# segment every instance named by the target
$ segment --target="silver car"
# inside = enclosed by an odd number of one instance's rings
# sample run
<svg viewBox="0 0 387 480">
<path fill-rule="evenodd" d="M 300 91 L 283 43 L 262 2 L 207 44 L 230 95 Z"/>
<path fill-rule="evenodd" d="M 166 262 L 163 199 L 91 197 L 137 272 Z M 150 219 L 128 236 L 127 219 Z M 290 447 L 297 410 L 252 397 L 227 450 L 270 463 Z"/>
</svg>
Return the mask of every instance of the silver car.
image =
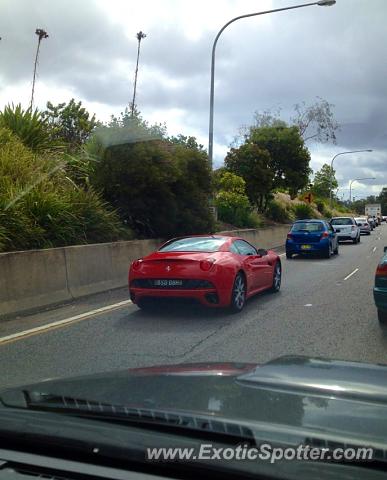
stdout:
<svg viewBox="0 0 387 480">
<path fill-rule="evenodd" d="M 367 219 L 368 218 L 360 217 L 356 217 L 355 220 L 357 224 L 360 228 L 360 233 L 364 233 L 365 234 L 370 235 L 371 231 L 371 227 Z"/>
<path fill-rule="evenodd" d="M 338 241 L 350 240 L 354 243 L 360 243 L 360 228 L 353 217 L 333 217 L 330 222 L 336 233 L 337 233 Z"/>
</svg>

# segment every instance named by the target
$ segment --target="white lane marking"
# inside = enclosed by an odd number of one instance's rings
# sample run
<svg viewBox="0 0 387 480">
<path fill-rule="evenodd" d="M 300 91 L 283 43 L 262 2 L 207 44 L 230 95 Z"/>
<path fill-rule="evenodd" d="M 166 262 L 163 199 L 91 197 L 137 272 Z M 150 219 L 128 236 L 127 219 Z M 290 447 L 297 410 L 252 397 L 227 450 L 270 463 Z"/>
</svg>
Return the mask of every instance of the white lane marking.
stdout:
<svg viewBox="0 0 387 480">
<path fill-rule="evenodd" d="M 305 304 L 304 307 L 312 307 L 312 304 Z"/>
<path fill-rule="evenodd" d="M 356 269 L 344 278 L 344 281 L 348 280 L 351 277 L 355 274 L 356 274 L 357 271 L 359 271 L 359 268 L 356 268 Z"/>
<path fill-rule="evenodd" d="M 20 332 L 3 337 L 0 338 L 0 344 L 7 342 L 27 336 L 33 335 L 40 332 L 54 328 L 62 326 L 81 320 L 85 319 L 91 316 L 100 314 L 105 312 L 123 307 L 131 303 L 131 300 L 127 300 L 96 309 L 74 316 L 61 320 Z"/>
<path fill-rule="evenodd" d="M 372 251 L 373 254 L 375 252 L 377 247 L 375 246 Z"/>
<path fill-rule="evenodd" d="M 283 253 L 278 256 L 280 257 L 287 255 L 285 254 L 287 253 Z"/>
</svg>

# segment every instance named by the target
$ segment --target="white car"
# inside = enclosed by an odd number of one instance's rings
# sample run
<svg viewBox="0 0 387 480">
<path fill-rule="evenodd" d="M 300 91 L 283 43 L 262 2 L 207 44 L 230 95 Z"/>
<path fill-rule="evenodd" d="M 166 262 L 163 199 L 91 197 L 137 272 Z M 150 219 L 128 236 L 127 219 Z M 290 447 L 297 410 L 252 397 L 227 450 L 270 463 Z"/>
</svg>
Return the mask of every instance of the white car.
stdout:
<svg viewBox="0 0 387 480">
<path fill-rule="evenodd" d="M 354 243 L 360 243 L 360 228 L 353 217 L 333 217 L 330 222 L 337 235 L 339 241 L 350 240 Z"/>
<path fill-rule="evenodd" d="M 368 235 L 370 235 L 371 231 L 371 226 L 368 221 L 367 218 L 363 217 L 357 217 L 359 218 L 355 218 L 355 220 L 357 224 L 360 228 L 360 233 L 364 233 Z"/>
</svg>

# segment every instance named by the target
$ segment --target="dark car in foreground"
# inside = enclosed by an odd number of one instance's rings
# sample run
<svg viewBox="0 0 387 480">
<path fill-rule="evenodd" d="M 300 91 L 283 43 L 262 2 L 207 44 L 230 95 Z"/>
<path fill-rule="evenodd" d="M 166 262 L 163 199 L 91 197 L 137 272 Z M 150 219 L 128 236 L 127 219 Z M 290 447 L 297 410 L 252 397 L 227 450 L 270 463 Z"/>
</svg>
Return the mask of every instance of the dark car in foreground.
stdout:
<svg viewBox="0 0 387 480">
<path fill-rule="evenodd" d="M 286 243 L 286 258 L 291 259 L 294 254 L 317 254 L 323 256 L 324 258 L 328 258 L 333 254 L 339 254 L 339 247 L 337 235 L 329 223 L 320 219 L 308 219 L 306 220 L 299 220 L 295 222 L 287 236 Z"/>
<path fill-rule="evenodd" d="M 378 311 L 378 318 L 381 323 L 387 324 L 387 245 L 384 249 L 384 255 L 381 259 L 377 267 L 375 275 L 375 283 L 373 291 L 375 303 Z"/>
<path fill-rule="evenodd" d="M 193 299 L 208 307 L 229 307 L 236 312 L 243 310 L 246 299 L 262 291 L 270 289 L 274 292 L 279 291 L 281 283 L 281 262 L 278 254 L 272 250 L 258 249 L 242 238 L 218 235 L 203 235 L 172 239 L 161 246 L 157 251 L 133 262 L 129 270 L 129 288 L 131 300 L 141 308 L 148 308 L 150 300 L 161 299 Z"/>
<path fill-rule="evenodd" d="M 75 378 L 53 380 L 0 392 L 0 478 L 30 479 L 131 478 L 141 479 L 160 478 L 197 478 L 226 479 L 245 478 L 322 479 L 355 478 L 384 479 L 387 461 L 387 366 L 291 356 L 279 358 L 264 364 L 222 363 L 184 364 L 141 368 Z M 301 446 L 329 452 L 362 449 L 362 458 L 331 461 L 327 458 L 314 461 L 304 457 L 287 461 L 277 459 L 240 457 L 237 461 L 229 458 L 182 458 L 172 461 L 161 457 L 150 459 L 156 449 L 184 448 L 197 454 L 204 445 L 229 454 L 240 445 L 262 452 L 262 445 L 270 452 L 272 448 L 296 449 Z"/>
</svg>

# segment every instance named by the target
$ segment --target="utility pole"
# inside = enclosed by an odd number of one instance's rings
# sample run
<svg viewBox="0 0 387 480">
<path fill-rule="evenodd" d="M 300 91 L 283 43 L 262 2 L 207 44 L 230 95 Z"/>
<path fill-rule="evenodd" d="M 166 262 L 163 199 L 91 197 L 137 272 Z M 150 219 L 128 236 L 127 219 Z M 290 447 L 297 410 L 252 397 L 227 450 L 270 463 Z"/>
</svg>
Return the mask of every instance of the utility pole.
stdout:
<svg viewBox="0 0 387 480">
<path fill-rule="evenodd" d="M 133 97 L 131 105 L 131 116 L 133 117 L 134 113 L 135 103 L 136 92 L 137 84 L 138 69 L 140 52 L 140 48 L 142 39 L 146 38 L 146 34 L 141 31 L 136 34 L 136 36 L 138 43 L 137 58 L 136 65 L 134 83 Z"/>
<path fill-rule="evenodd" d="M 36 29 L 35 33 L 38 37 L 38 42 L 35 59 L 33 76 L 32 89 L 30 105 L 30 109 L 32 110 L 33 104 L 35 87 L 36 73 L 38 61 L 39 52 L 40 48 L 40 44 L 42 40 L 48 38 L 48 36 L 47 32 L 42 29 Z"/>
</svg>

